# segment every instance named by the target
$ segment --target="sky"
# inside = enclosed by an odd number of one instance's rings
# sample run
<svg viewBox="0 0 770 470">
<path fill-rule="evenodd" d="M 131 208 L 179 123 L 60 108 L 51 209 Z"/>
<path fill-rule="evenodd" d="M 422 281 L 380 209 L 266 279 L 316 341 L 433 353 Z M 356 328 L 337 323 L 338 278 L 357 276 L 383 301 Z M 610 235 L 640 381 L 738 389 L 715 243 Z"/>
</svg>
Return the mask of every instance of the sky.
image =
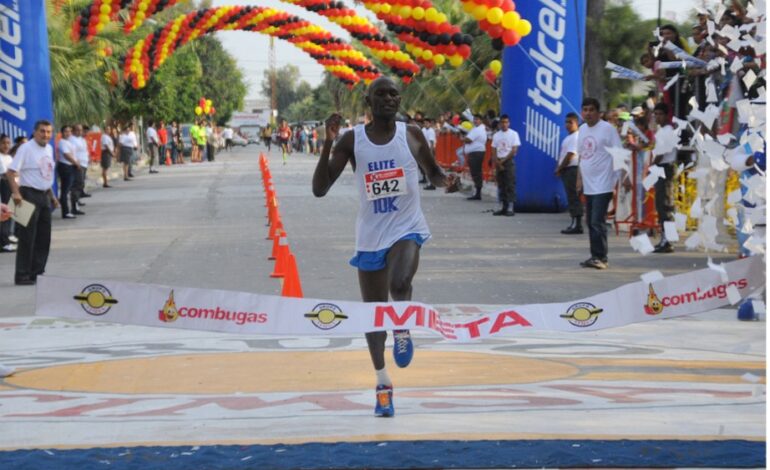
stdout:
<svg viewBox="0 0 770 470">
<path fill-rule="evenodd" d="M 239 67 L 243 70 L 250 87 L 246 99 L 263 99 L 261 83 L 264 77 L 264 72 L 268 67 L 269 37 L 259 33 L 239 31 L 228 31 L 216 33 L 226 49 L 237 59 Z M 300 67 L 300 77 L 314 87 L 321 82 L 324 69 L 311 58 L 286 41 L 275 40 L 276 64 L 278 68 L 291 63 Z M 246 1 L 224 0 L 213 0 L 213 6 L 238 5 L 256 5 L 280 9 L 315 22 L 339 37 L 349 39 L 349 34 L 341 28 L 319 15 L 293 5 L 278 0 Z M 697 0 L 662 0 L 662 18 L 683 20 L 692 9 L 701 2 Z M 643 19 L 657 18 L 658 0 L 631 0 L 632 5 Z M 355 7 L 358 12 L 372 21 L 376 20 L 375 15 L 361 7 Z M 344 2 L 349 6 L 353 6 L 353 2 L 349 0 Z"/>
</svg>

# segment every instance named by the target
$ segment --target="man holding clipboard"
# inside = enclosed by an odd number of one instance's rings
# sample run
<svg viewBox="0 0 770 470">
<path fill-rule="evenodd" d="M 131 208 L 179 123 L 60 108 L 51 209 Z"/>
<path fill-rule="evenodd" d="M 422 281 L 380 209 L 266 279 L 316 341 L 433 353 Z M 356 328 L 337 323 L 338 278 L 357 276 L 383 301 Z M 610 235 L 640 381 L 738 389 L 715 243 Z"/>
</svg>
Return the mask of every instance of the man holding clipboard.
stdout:
<svg viewBox="0 0 770 470">
<path fill-rule="evenodd" d="M 7 172 L 16 219 L 19 224 L 17 231 L 18 243 L 15 272 L 15 285 L 35 285 L 36 277 L 44 272 L 50 248 L 51 234 L 51 211 L 60 205 L 52 190 L 54 178 L 54 167 L 53 150 L 49 142 L 52 136 L 52 124 L 44 119 L 35 123 L 33 139 L 20 146 Z M 29 209 L 26 205 L 31 205 L 34 210 L 24 225 L 21 215 Z M 18 174 L 19 182 L 15 182 Z"/>
</svg>

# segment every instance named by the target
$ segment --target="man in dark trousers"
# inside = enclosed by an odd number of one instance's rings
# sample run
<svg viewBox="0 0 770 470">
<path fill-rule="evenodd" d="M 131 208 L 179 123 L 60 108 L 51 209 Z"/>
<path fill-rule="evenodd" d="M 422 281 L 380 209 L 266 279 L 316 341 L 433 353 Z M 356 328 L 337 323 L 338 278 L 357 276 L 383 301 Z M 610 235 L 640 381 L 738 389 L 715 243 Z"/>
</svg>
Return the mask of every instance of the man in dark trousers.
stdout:
<svg viewBox="0 0 770 470">
<path fill-rule="evenodd" d="M 15 274 L 15 285 L 35 285 L 37 276 L 45 271 L 51 240 L 51 208 L 58 208 L 59 203 L 52 190 L 54 179 L 54 165 L 53 150 L 49 142 L 53 131 L 51 122 L 40 120 L 35 125 L 33 139 L 20 146 L 7 172 L 8 180 L 11 187 L 11 196 L 15 205 L 20 208 L 27 204 L 34 205 L 34 210 L 26 226 L 17 223 L 18 243 Z M 19 183 L 15 182 L 18 175 Z"/>
<path fill-rule="evenodd" d="M 571 217 L 571 222 L 569 226 L 561 231 L 562 234 L 580 234 L 584 233 L 582 225 L 583 207 L 578 193 L 577 182 L 579 170 L 579 160 L 577 148 L 579 121 L 577 114 L 573 113 L 567 113 L 565 126 L 568 134 L 563 140 L 561 144 L 558 166 L 555 171 L 555 175 L 560 177 L 564 186 L 567 198 L 568 209 Z"/>
<path fill-rule="evenodd" d="M 389 296 L 395 301 L 412 299 L 412 280 L 418 268 L 420 246 L 431 236 L 420 206 L 419 165 L 431 183 L 441 187 L 448 185 L 447 177 L 435 162 L 429 146 L 419 127 L 395 121 L 401 98 L 395 83 L 390 78 L 381 77 L 370 83 L 365 100 L 373 115 L 370 124 L 360 124 L 342 135 L 333 148 L 334 141 L 339 136 L 342 117 L 336 113 L 326 120 L 324 146 L 313 177 L 313 194 L 318 197 L 324 196 L 350 161 L 354 172 L 360 203 L 356 227 L 356 253 L 350 263 L 357 268 L 362 297 L 365 302 L 388 302 Z M 384 354 L 387 331 L 366 333 L 367 343 L 377 378 L 375 416 L 393 417 L 392 383 L 386 371 Z M 394 332 L 394 360 L 399 367 L 405 367 L 410 363 L 413 353 L 413 345 L 408 330 L 398 330 Z"/>
</svg>

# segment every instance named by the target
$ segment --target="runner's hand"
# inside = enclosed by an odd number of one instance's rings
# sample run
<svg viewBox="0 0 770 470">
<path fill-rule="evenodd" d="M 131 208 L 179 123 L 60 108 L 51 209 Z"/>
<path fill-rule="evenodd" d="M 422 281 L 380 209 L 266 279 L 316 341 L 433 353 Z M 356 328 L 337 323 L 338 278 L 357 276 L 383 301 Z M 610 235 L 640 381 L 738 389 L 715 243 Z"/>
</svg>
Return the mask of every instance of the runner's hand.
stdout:
<svg viewBox="0 0 770 470">
<path fill-rule="evenodd" d="M 338 113 L 334 113 L 325 121 L 326 139 L 328 141 L 334 141 L 338 136 L 342 121 L 342 116 Z"/>
</svg>

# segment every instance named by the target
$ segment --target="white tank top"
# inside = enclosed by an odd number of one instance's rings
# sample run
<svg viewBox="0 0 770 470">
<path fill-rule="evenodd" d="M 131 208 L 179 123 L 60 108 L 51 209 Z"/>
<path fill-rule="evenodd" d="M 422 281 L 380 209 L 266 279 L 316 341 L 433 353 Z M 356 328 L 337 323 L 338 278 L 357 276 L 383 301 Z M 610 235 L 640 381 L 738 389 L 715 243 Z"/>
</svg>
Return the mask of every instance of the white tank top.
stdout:
<svg viewBox="0 0 770 470">
<path fill-rule="evenodd" d="M 407 143 L 406 124 L 402 122 L 396 122 L 396 132 L 391 141 L 384 145 L 373 144 L 367 137 L 364 125 L 357 125 L 354 129 L 355 176 L 360 202 L 356 226 L 356 251 L 376 251 L 389 248 L 400 239 L 409 234 L 418 234 L 425 239 L 430 238 L 430 232 L 420 205 L 420 191 L 418 166 Z"/>
</svg>

